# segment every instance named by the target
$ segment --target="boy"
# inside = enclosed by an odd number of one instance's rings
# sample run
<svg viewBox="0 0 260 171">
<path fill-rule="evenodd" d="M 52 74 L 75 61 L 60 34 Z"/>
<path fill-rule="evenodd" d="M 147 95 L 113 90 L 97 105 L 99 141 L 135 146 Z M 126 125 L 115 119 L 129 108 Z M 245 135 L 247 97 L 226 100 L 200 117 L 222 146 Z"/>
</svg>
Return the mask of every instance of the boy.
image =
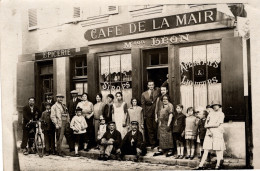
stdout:
<svg viewBox="0 0 260 171">
<path fill-rule="evenodd" d="M 55 126 L 52 121 L 50 117 L 51 113 L 51 107 L 52 103 L 46 102 L 45 105 L 45 110 L 42 114 L 41 119 L 40 117 L 41 123 L 41 129 L 43 130 L 44 136 L 44 140 L 46 152 L 45 155 L 47 156 L 51 154 L 51 151 L 54 156 L 55 152 Z"/>
<path fill-rule="evenodd" d="M 87 144 L 86 129 L 88 126 L 85 119 L 82 115 L 82 109 L 78 107 L 76 110 L 76 114 L 71 121 L 70 126 L 73 131 L 75 139 L 75 156 L 78 157 L 79 157 L 78 149 L 80 140 L 83 140 L 84 144 L 84 150 L 88 149 L 87 148 Z"/>
<path fill-rule="evenodd" d="M 208 116 L 208 113 L 205 109 L 200 116 L 199 114 L 200 121 L 199 119 L 198 129 L 199 133 L 200 145 L 200 154 L 199 158 L 201 158 L 203 155 L 203 151 L 204 153 L 203 149 L 202 149 L 205 136 L 206 132 L 205 124 L 207 116 Z"/>
</svg>

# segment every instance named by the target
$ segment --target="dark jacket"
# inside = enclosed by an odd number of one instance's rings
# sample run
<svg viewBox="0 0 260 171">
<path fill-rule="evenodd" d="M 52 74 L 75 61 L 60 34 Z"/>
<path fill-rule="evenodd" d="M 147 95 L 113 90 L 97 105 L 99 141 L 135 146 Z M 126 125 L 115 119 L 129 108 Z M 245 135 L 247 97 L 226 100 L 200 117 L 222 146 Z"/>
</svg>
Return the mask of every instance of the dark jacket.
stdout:
<svg viewBox="0 0 260 171">
<path fill-rule="evenodd" d="M 113 104 L 106 104 L 104 108 L 104 115 L 103 116 L 106 121 L 107 124 L 109 122 L 112 121 L 112 116 Z"/>
<path fill-rule="evenodd" d="M 43 102 L 42 102 L 41 106 L 41 110 L 40 108 L 41 112 L 44 112 L 46 110 L 45 105 L 45 104 L 47 101 L 47 100 Z M 55 102 L 52 98 L 51 102 L 51 106 L 55 104 Z"/>
<path fill-rule="evenodd" d="M 137 155 L 132 153 L 136 153 L 136 148 L 138 148 L 143 151 L 145 150 L 145 145 L 143 140 L 143 136 L 141 132 L 138 129 L 134 135 L 132 135 L 132 131 L 130 131 L 127 133 L 122 141 L 121 146 L 121 150 L 124 154 L 129 155 Z M 134 139 L 133 145 L 131 145 L 131 140 Z"/>
<path fill-rule="evenodd" d="M 72 98 L 71 100 L 70 100 L 68 104 L 68 111 L 70 116 L 70 120 L 73 120 L 71 119 L 75 116 L 75 112 L 77 105 L 80 101 L 81 101 L 78 97 L 74 103 Z"/>
<path fill-rule="evenodd" d="M 204 139 L 206 132 L 205 124 L 206 120 L 207 119 L 200 119 L 198 124 L 199 136 L 200 139 Z"/>
<path fill-rule="evenodd" d="M 52 121 L 50 117 L 51 111 L 47 111 L 47 110 L 43 112 L 41 117 L 41 121 L 42 121 L 41 127 L 43 130 L 44 131 L 49 131 L 54 130 L 55 132 L 55 126 Z"/>
<path fill-rule="evenodd" d="M 179 114 L 176 112 L 173 117 L 173 123 L 172 121 L 173 129 L 173 133 L 182 133 L 184 131 L 186 123 L 185 125 L 185 119 L 186 117 L 183 113 Z"/>
<path fill-rule="evenodd" d="M 143 91 L 141 98 L 141 105 L 143 109 L 144 113 L 144 118 L 153 118 L 155 117 L 155 113 L 156 101 L 159 96 L 159 90 L 154 90 L 152 99 L 149 95 L 148 90 L 144 92 Z"/>
<path fill-rule="evenodd" d="M 26 127 L 26 124 L 31 120 L 37 120 L 41 117 L 39 109 L 35 106 L 33 108 L 33 112 L 31 112 L 31 107 L 30 109 L 29 105 L 26 105 L 23 109 L 23 129 L 27 128 Z"/>
<path fill-rule="evenodd" d="M 116 149 L 120 148 L 121 142 L 122 141 L 121 134 L 119 131 L 115 130 L 114 131 L 111 135 L 110 130 L 107 130 L 103 136 L 102 139 L 105 138 L 107 140 L 111 139 L 110 138 L 114 139 L 113 145 L 115 149 Z"/>
</svg>

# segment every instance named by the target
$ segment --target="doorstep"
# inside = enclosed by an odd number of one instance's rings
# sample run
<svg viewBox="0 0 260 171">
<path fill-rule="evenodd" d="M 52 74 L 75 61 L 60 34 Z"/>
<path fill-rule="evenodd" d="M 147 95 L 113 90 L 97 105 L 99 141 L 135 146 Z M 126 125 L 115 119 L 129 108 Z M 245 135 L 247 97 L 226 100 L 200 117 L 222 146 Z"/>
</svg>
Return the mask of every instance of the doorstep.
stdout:
<svg viewBox="0 0 260 171">
<path fill-rule="evenodd" d="M 151 148 L 147 148 L 147 153 L 146 155 L 139 158 L 139 162 L 143 162 L 155 164 L 177 165 L 182 166 L 186 166 L 192 168 L 196 168 L 199 164 L 199 160 L 196 156 L 193 160 L 187 159 L 175 159 L 174 156 L 169 157 L 165 157 L 165 155 L 159 156 L 154 157 L 153 154 L 158 150 L 151 150 Z M 224 168 L 222 169 L 245 169 L 246 164 L 244 159 L 225 158 L 224 161 Z M 97 160 L 99 156 L 99 150 L 91 149 L 91 150 L 87 152 L 83 150 L 79 151 L 80 157 L 81 156 Z M 66 156 L 74 156 L 75 154 L 74 152 L 70 152 L 68 146 L 67 146 L 63 148 L 63 151 Z M 206 163 L 207 167 L 214 169 L 215 165 L 214 162 L 216 161 L 216 157 L 213 157 L 211 163 Z M 129 161 L 133 161 L 135 157 L 136 156 L 130 155 L 125 155 L 125 160 Z"/>
</svg>

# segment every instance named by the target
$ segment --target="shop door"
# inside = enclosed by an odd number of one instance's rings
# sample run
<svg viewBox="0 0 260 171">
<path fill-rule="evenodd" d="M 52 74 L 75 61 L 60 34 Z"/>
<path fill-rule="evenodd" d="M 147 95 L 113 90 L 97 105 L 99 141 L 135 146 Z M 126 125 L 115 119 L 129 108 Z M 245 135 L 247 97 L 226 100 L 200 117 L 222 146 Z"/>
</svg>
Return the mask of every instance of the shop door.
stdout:
<svg viewBox="0 0 260 171">
<path fill-rule="evenodd" d="M 204 108 L 214 100 L 216 100 L 222 103 L 222 92 L 221 69 L 221 62 L 220 43 L 214 43 L 208 43 L 187 45 L 175 46 L 171 56 L 174 58 L 171 63 L 174 68 L 170 75 L 171 79 L 170 80 L 173 84 L 173 90 L 175 93 L 175 97 L 176 103 L 181 103 L 184 107 L 184 113 L 188 107 L 194 107 L 195 109 L 199 107 L 203 107 Z"/>
<path fill-rule="evenodd" d="M 168 72 L 168 53 L 167 48 L 162 48 L 158 49 L 148 50 L 144 51 L 144 59 L 143 82 L 143 91 L 146 91 L 147 89 L 147 84 L 148 80 L 153 80 L 155 84 L 155 88 L 160 88 L 163 83 L 167 80 Z"/>
</svg>

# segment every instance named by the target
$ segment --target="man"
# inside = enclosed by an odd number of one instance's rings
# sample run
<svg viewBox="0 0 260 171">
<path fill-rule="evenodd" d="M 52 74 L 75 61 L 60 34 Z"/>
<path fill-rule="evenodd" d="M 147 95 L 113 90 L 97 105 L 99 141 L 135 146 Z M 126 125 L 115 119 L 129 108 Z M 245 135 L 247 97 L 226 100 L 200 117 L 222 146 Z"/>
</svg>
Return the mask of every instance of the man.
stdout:
<svg viewBox="0 0 260 171">
<path fill-rule="evenodd" d="M 63 101 L 64 96 L 60 94 L 58 94 L 56 95 L 57 101 L 51 108 L 51 119 L 54 124 L 55 124 L 56 130 L 57 147 L 57 151 L 59 156 L 63 156 L 61 149 L 61 146 L 65 131 L 66 123 L 67 125 L 70 121 L 68 110 L 65 104 L 62 103 Z"/>
<path fill-rule="evenodd" d="M 103 116 L 105 119 L 106 123 L 110 122 L 111 120 L 112 122 L 112 116 L 113 104 L 114 96 L 112 94 L 108 94 L 107 97 L 107 102 L 109 102 L 105 105 L 104 110 L 104 116 Z"/>
<path fill-rule="evenodd" d="M 46 94 L 46 98 L 44 102 L 42 102 L 41 107 L 41 112 L 44 112 L 46 110 L 45 106 L 46 102 L 47 102 L 51 104 L 51 106 L 55 104 L 55 101 L 53 99 L 53 93 L 49 92 L 47 93 Z"/>
<path fill-rule="evenodd" d="M 156 132 L 157 134 L 157 126 L 155 120 L 155 109 L 156 103 L 155 103 L 159 94 L 158 90 L 154 90 L 154 81 L 149 80 L 148 83 L 148 90 L 142 93 L 141 100 L 142 107 L 144 111 L 144 119 L 145 133 L 147 137 L 147 143 L 152 146 L 150 147 L 153 149 L 155 148 L 157 139 L 156 136 L 157 138 Z"/>
<path fill-rule="evenodd" d="M 141 132 L 140 132 L 138 127 L 139 123 L 136 121 L 132 121 L 131 124 L 131 131 L 128 132 L 122 141 L 121 146 L 121 157 L 123 157 L 125 155 L 136 155 L 136 157 L 135 161 L 139 161 L 138 160 L 141 154 L 143 157 L 146 153 L 147 152 L 146 149 L 143 139 L 143 136 Z"/>
<path fill-rule="evenodd" d="M 35 134 L 35 129 L 34 125 L 32 128 L 30 125 L 31 121 L 34 121 L 39 119 L 40 117 L 40 113 L 39 109 L 35 106 L 35 99 L 34 97 L 30 97 L 28 100 L 28 105 L 26 105 L 23 109 L 23 134 L 21 148 L 24 155 L 26 155 L 30 153 L 32 153 L 32 151 L 31 147 L 32 147 Z M 28 151 L 26 148 L 28 142 Z"/>
<path fill-rule="evenodd" d="M 77 104 L 81 101 L 78 97 L 78 92 L 77 90 L 73 90 L 69 93 L 71 93 L 72 99 L 69 101 L 68 108 L 70 118 L 70 122 L 75 115 L 75 112 Z M 70 148 L 70 152 L 74 151 L 75 142 L 74 141 L 73 130 L 71 129 L 69 124 L 66 124 L 66 126 L 65 135 L 68 142 L 69 148 Z"/>
<path fill-rule="evenodd" d="M 122 140 L 120 132 L 115 129 L 115 122 L 112 121 L 108 123 L 108 129 L 101 139 L 100 148 L 100 155 L 99 160 L 103 160 L 105 161 L 109 159 L 112 152 L 112 154 L 118 153 L 117 154 L 121 153 L 120 152 L 120 148 L 119 150 L 121 143 Z"/>
</svg>

